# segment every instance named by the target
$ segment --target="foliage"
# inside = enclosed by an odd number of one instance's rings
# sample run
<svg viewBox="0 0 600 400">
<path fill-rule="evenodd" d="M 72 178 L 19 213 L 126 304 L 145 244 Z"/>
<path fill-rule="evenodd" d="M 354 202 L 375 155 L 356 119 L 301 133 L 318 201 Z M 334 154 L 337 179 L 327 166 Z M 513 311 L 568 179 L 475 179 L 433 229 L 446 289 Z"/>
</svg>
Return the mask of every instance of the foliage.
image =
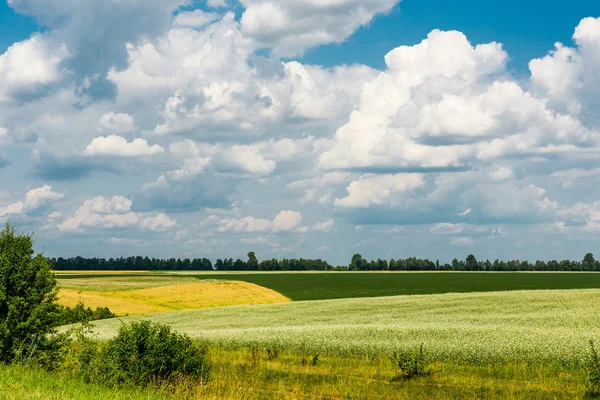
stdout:
<svg viewBox="0 0 600 400">
<path fill-rule="evenodd" d="M 67 306 L 63 307 L 61 305 L 61 310 L 58 322 L 61 325 L 73 324 L 85 321 L 87 322 L 105 319 L 114 318 L 117 316 L 106 307 L 97 307 L 94 311 L 89 307 L 86 308 L 82 302 L 78 302 L 73 308 Z"/>
<path fill-rule="evenodd" d="M 194 345 L 189 337 L 172 331 L 169 326 L 147 321 L 141 321 L 122 326 L 115 338 L 110 340 L 102 350 L 100 372 L 108 382 L 134 384 L 142 384 L 159 381 L 167 381 L 183 377 L 197 378 L 205 381 L 209 379 L 210 369 L 206 348 Z"/>
<path fill-rule="evenodd" d="M 590 341 L 591 354 L 588 369 L 588 376 L 587 395 L 590 397 L 600 397 L 600 356 L 598 352 L 595 347 L 593 340 Z"/>
<path fill-rule="evenodd" d="M 164 270 L 205 271 L 313 271 L 320 270 L 381 271 L 537 271 L 600 271 L 600 261 L 595 260 L 591 253 L 587 253 L 582 261 L 560 260 L 542 261 L 538 260 L 534 263 L 524 260 L 492 260 L 479 261 L 471 254 L 464 260 L 454 259 L 449 263 L 411 257 L 404 259 L 393 259 L 387 260 L 379 258 L 369 261 L 358 254 L 354 254 L 349 265 L 335 268 L 326 261 L 319 259 L 272 259 L 259 262 L 254 252 L 248 252 L 248 261 L 230 258 L 218 259 L 213 266 L 212 262 L 206 258 L 188 259 L 172 258 L 164 260 L 139 256 L 115 259 L 87 258 L 80 257 L 52 259 L 53 269 L 58 270 L 106 270 L 141 271 Z"/>
<path fill-rule="evenodd" d="M 432 374 L 432 370 L 425 357 L 422 343 L 418 351 L 399 353 L 394 354 L 393 360 L 399 369 L 398 379 L 405 380 L 425 376 L 429 376 Z"/>
<path fill-rule="evenodd" d="M 56 303 L 57 285 L 50 268 L 50 261 L 40 254 L 34 256 L 33 243 L 33 236 L 17 232 L 13 226 L 9 224 L 0 233 L 0 361 L 6 363 L 16 361 L 28 361 L 38 360 L 50 368 L 58 362 L 59 354 L 65 339 L 63 335 L 56 335 L 55 327 L 59 318 L 60 308 Z"/>
</svg>

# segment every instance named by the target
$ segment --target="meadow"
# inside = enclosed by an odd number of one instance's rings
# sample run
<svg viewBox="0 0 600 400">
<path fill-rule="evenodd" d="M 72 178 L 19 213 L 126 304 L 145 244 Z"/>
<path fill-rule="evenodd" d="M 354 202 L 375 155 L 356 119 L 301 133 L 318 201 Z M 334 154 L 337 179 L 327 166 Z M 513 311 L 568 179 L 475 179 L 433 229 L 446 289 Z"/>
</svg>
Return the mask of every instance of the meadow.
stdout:
<svg viewBox="0 0 600 400">
<path fill-rule="evenodd" d="M 183 385 L 172 387 L 133 387 L 121 386 L 113 387 L 89 383 L 69 373 L 60 372 L 50 373 L 36 368 L 0 365 L 0 400 L 55 400 L 72 399 L 77 400 L 112 399 L 116 400 L 201 399 L 246 399 L 250 400 L 281 399 L 395 399 L 405 400 L 434 399 L 438 400 L 463 399 L 491 400 L 495 399 L 568 400 L 585 398 L 585 373 L 581 370 L 538 364 L 509 363 L 497 365 L 470 366 L 453 363 L 434 363 L 434 376 L 405 381 L 395 380 L 398 372 L 391 361 L 385 358 L 368 359 L 357 357 L 322 357 L 316 365 L 303 363 L 303 356 L 295 353 L 283 353 L 274 358 L 268 356 L 263 349 L 259 353 L 241 350 L 227 350 L 215 348 L 209 352 L 214 371 L 212 379 L 205 385 Z"/>
</svg>

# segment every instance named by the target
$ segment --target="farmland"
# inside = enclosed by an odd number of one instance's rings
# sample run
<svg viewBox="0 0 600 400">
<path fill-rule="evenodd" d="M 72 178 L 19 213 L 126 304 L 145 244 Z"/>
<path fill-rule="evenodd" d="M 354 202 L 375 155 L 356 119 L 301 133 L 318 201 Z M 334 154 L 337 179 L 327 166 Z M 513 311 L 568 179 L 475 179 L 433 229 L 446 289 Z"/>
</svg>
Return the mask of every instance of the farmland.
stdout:
<svg viewBox="0 0 600 400">
<path fill-rule="evenodd" d="M 533 273 L 453 272 L 257 272 L 253 273 L 235 272 L 171 272 L 155 272 L 137 273 L 69 272 L 56 274 L 61 287 L 85 290 L 115 290 L 164 286 L 179 283 L 193 283 L 199 280 L 214 280 L 243 281 L 271 289 L 294 301 L 409 295 L 523 290 L 600 289 L 600 273 L 537 272 Z"/>
<path fill-rule="evenodd" d="M 195 309 L 254 304 L 282 303 L 290 300 L 275 291 L 246 282 L 236 281 L 196 281 L 196 283 L 180 284 L 131 290 L 103 291 L 68 289 L 61 289 L 59 303 L 68 306 L 74 306 L 79 300 L 89 307 L 109 307 L 111 311 L 120 316 Z"/>
<path fill-rule="evenodd" d="M 370 356 L 389 355 L 398 351 L 413 350 L 422 343 L 432 360 L 449 362 L 458 361 L 473 364 L 513 362 L 540 362 L 576 364 L 586 356 L 590 339 L 600 339 L 600 316 L 597 311 L 600 303 L 600 290 L 565 290 L 561 291 L 524 291 L 406 296 L 329 300 L 254 306 L 245 306 L 173 313 L 162 313 L 144 317 L 166 324 L 195 338 L 202 339 L 217 347 L 234 348 L 246 348 L 256 345 L 294 351 L 324 354 Z M 97 321 L 95 330 L 101 339 L 111 337 L 122 322 L 137 319 L 126 318 L 121 320 Z"/>
<path fill-rule="evenodd" d="M 131 316 L 110 320 L 94 321 L 94 337 L 103 340 L 113 337 L 122 323 L 147 319 L 166 324 L 199 342 L 208 344 L 215 374 L 208 385 L 196 386 L 185 393 L 157 388 L 121 391 L 78 382 L 76 377 L 64 377 L 73 383 L 55 388 L 50 376 L 34 370 L 18 371 L 22 378 L 14 382 L 15 370 L 0 368 L 0 384 L 13 386 L 18 398 L 29 398 L 33 388 L 44 391 L 45 398 L 264 398 L 435 398 L 440 399 L 463 398 L 491 399 L 498 398 L 563 399 L 582 398 L 585 391 L 585 364 L 589 357 L 589 339 L 600 340 L 600 274 L 591 273 L 321 272 L 191 272 L 139 272 L 135 273 L 71 272 L 57 274 L 64 303 L 69 293 L 71 304 L 78 299 L 91 306 L 108 306 L 118 314 Z M 422 344 L 434 376 L 398 383 L 393 380 L 398 369 L 390 362 L 394 354 L 415 351 Z M 254 299 L 245 297 L 239 287 L 253 287 Z M 318 357 L 317 365 L 306 364 L 305 360 Z M 267 355 L 274 350 L 280 355 L 275 360 Z M 12 398 L 1 392 L 0 398 Z M 255 296 L 262 296 L 262 305 Z"/>
</svg>

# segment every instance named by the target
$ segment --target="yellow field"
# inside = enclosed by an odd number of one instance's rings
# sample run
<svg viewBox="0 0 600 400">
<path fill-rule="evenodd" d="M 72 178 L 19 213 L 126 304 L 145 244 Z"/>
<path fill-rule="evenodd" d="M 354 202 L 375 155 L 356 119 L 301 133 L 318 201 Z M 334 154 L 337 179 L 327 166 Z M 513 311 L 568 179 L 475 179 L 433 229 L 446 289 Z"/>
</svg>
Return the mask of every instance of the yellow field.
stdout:
<svg viewBox="0 0 600 400">
<path fill-rule="evenodd" d="M 110 291 L 88 290 L 81 290 L 69 288 L 60 288 L 59 303 L 68 306 L 74 306 L 80 299 L 86 307 L 95 308 L 99 306 L 108 307 L 111 311 L 120 316 L 127 315 L 136 315 L 162 312 L 211 308 L 239 305 L 262 304 L 290 302 L 289 299 L 274 291 L 254 284 L 238 281 L 206 281 L 204 282 L 164 286 L 133 290 L 116 290 Z"/>
<path fill-rule="evenodd" d="M 89 277 L 84 277 L 68 278 L 64 276 L 58 276 L 57 280 L 61 288 L 65 288 L 89 291 L 112 291 L 125 290 L 142 289 L 156 287 L 200 282 L 197 278 L 186 276 L 152 275 L 105 276 L 98 277 L 90 274 Z"/>
</svg>

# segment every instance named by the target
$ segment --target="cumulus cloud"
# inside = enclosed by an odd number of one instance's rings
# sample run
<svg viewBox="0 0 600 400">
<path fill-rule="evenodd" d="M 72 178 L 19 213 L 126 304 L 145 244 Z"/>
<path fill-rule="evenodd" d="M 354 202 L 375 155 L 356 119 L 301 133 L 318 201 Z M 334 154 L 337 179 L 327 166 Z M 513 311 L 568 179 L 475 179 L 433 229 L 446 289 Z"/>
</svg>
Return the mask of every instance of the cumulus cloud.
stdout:
<svg viewBox="0 0 600 400">
<path fill-rule="evenodd" d="M 335 226 L 335 223 L 333 219 L 329 219 L 322 222 L 316 223 L 318 224 L 313 225 L 312 229 L 316 231 L 323 232 L 328 232 L 332 230 Z"/>
<path fill-rule="evenodd" d="M 163 231 L 168 230 L 176 226 L 176 221 L 171 219 L 165 215 L 160 213 L 155 215 L 132 212 L 131 209 L 132 201 L 121 196 L 113 196 L 110 200 L 100 196 L 86 201 L 77 210 L 74 215 L 67 217 L 58 227 L 61 232 L 85 232 L 86 229 L 94 229 L 136 228 L 140 230 L 155 231 Z"/>
<path fill-rule="evenodd" d="M 110 112 L 103 114 L 99 121 L 99 125 L 102 130 L 110 132 L 116 134 L 131 132 L 135 130 L 135 126 L 133 118 L 129 114 L 123 113 L 119 113 Z"/>
<path fill-rule="evenodd" d="M 275 231 L 288 231 L 292 230 L 297 227 L 300 223 L 302 219 L 301 213 L 293 211 L 288 210 L 284 210 L 279 213 L 273 220 L 273 227 Z"/>
<path fill-rule="evenodd" d="M 23 215 L 27 215 L 31 216 L 38 215 L 52 206 L 54 202 L 63 198 L 65 194 L 53 191 L 51 185 L 45 185 L 39 188 L 29 190 L 25 195 L 25 200 L 12 203 L 0 208 L 0 217 L 5 217 Z"/>
<path fill-rule="evenodd" d="M 301 54 L 305 49 L 324 44 L 342 42 L 359 28 L 369 23 L 376 15 L 389 12 L 400 0 L 338 0 L 334 1 L 324 0 L 303 2 L 289 1 L 254 0 L 241 0 L 242 5 L 246 8 L 241 19 L 243 33 L 258 41 L 262 46 L 271 48 L 277 56 L 290 56 Z"/>
<path fill-rule="evenodd" d="M 263 232 L 270 232 L 291 231 L 298 227 L 302 219 L 301 213 L 289 210 L 283 210 L 272 220 L 251 217 L 235 218 L 226 218 L 214 221 L 218 224 L 217 231 L 222 232 L 234 232 L 238 233 L 242 232 L 246 233 Z"/>
<path fill-rule="evenodd" d="M 52 85 L 60 81 L 66 73 L 60 64 L 71 55 L 65 44 L 48 38 L 39 33 L 24 41 L 15 43 L 7 49 L 5 53 L 0 55 L 0 104 L 30 100 L 50 90 Z"/>
<path fill-rule="evenodd" d="M 334 205 L 341 207 L 347 207 L 358 208 L 384 204 L 391 206 L 395 205 L 397 201 L 402 200 L 402 193 L 407 192 L 420 187 L 424 185 L 424 177 L 419 174 L 398 174 L 394 175 L 367 175 L 362 177 L 358 180 L 352 182 L 347 188 L 348 196 L 344 198 L 335 200 Z"/>
<path fill-rule="evenodd" d="M 82 94 L 86 94 L 96 98 L 114 97 L 115 90 L 104 78 L 108 69 L 114 66 L 122 67 L 127 61 L 126 43 L 139 41 L 143 37 L 155 37 L 164 33 L 171 25 L 173 12 L 186 2 L 186 0 L 152 0 L 141 2 L 134 0 L 114 1 L 94 0 L 83 2 L 76 0 L 11 0 L 9 5 L 18 12 L 33 17 L 40 25 L 48 27 L 48 31 L 39 35 L 45 39 L 55 42 L 51 47 L 51 53 L 55 53 L 63 47 L 69 50 L 69 57 L 61 57 L 65 67 L 72 73 L 77 82 Z M 46 58 L 46 62 L 54 59 Z"/>
<path fill-rule="evenodd" d="M 125 138 L 116 135 L 112 135 L 105 137 L 95 137 L 82 153 L 87 156 L 105 156 L 128 157 L 148 156 L 164 152 L 164 148 L 158 145 L 149 145 L 147 140 L 139 138 L 135 139 L 131 142 L 128 142 Z"/>
<path fill-rule="evenodd" d="M 187 12 L 182 12 L 178 13 L 174 20 L 173 24 L 178 27 L 201 28 L 210 23 L 218 19 L 218 14 L 214 13 L 210 13 L 200 10 L 194 10 Z"/>
</svg>

